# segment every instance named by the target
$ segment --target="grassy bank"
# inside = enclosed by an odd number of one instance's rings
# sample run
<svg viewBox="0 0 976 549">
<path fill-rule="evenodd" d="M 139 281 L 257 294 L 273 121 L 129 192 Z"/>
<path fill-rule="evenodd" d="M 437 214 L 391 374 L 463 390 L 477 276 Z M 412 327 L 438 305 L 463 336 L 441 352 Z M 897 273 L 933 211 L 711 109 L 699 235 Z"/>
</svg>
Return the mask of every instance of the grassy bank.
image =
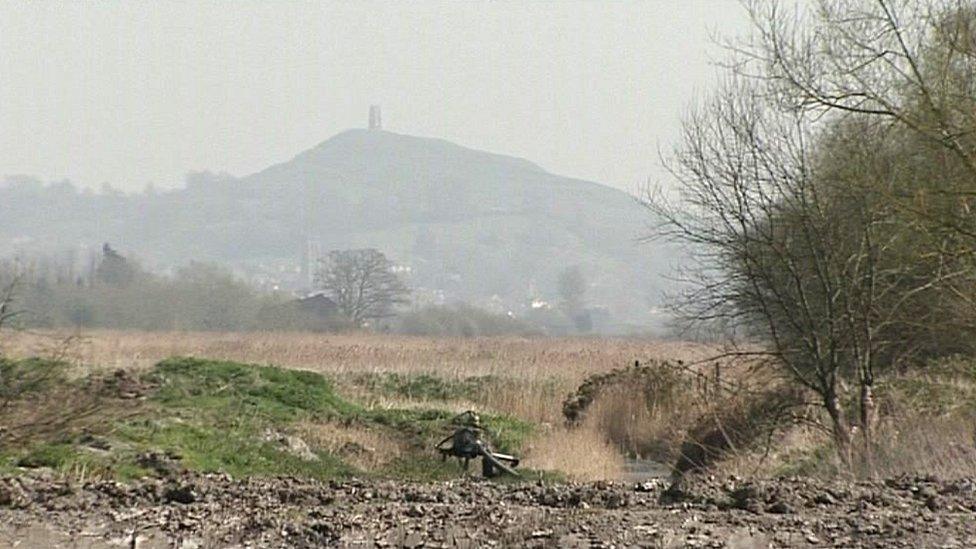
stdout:
<svg viewBox="0 0 976 549">
<path fill-rule="evenodd" d="M 413 378 L 424 375 L 452 384 L 482 377 L 511 382 L 478 394 L 477 404 L 497 412 L 537 423 L 545 422 L 555 424 L 561 422 L 561 401 L 588 376 L 632 364 L 634 360 L 663 359 L 693 362 L 713 354 L 716 350 L 698 344 L 637 339 L 567 338 L 440 338 L 369 334 L 154 332 L 95 330 L 74 338 L 65 350 L 56 343 L 73 334 L 63 332 L 6 334 L 0 351 L 17 358 L 60 353 L 86 372 L 93 370 L 144 370 L 169 357 L 187 356 L 300 369 L 324 374 L 346 388 L 360 376 L 374 374 L 385 376 L 393 374 Z M 389 393 L 386 397 L 402 399 L 407 395 Z"/>
<path fill-rule="evenodd" d="M 339 394 L 333 381 L 318 373 L 224 361 L 178 358 L 165 360 L 138 374 L 96 375 L 71 379 L 67 364 L 49 361 L 4 361 L 5 385 L 10 387 L 3 416 L 9 428 L 0 458 L 0 468 L 8 472 L 43 467 L 77 478 L 98 477 L 125 478 L 164 474 L 172 470 L 218 471 L 237 476 L 292 475 L 322 479 L 353 476 L 384 477 L 426 480 L 457 477 L 461 472 L 455 461 L 441 461 L 432 450 L 433 444 L 451 432 L 454 410 L 434 407 L 397 408 L 362 405 Z M 487 437 L 498 450 L 520 453 L 536 426 L 501 414 L 482 415 Z M 52 410 L 53 417 L 32 417 L 40 409 Z M 526 478 L 540 478 L 541 473 L 527 471 Z"/>
<path fill-rule="evenodd" d="M 587 376 L 632 364 L 635 358 L 699 360 L 715 351 L 698 344 L 637 339 L 563 338 L 438 338 L 367 334 L 255 333 L 154 333 L 103 330 L 86 332 L 66 345 L 60 345 L 68 333 L 7 333 L 1 351 L 12 357 L 58 354 L 68 359 L 79 376 L 122 369 L 132 372 L 145 372 L 169 356 L 193 356 L 245 363 L 273 365 L 323 374 L 346 400 L 369 409 L 435 409 L 458 413 L 468 408 L 499 417 L 510 417 L 537 427 L 522 451 L 526 466 L 541 469 L 559 469 L 575 479 L 618 479 L 625 463 L 614 442 L 597 429 L 568 430 L 563 427 L 562 402 Z M 381 447 L 389 445 L 370 431 L 316 426 L 308 436 L 331 437 L 334 445 Z M 372 458 L 366 455 L 352 459 L 375 468 Z"/>
</svg>

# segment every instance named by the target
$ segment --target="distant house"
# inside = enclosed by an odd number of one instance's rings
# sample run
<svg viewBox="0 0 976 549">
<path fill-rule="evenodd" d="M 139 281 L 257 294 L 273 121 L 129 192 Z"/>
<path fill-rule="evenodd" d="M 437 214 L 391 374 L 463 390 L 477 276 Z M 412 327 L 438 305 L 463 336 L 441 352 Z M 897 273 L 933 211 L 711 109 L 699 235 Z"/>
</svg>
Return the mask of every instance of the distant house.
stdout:
<svg viewBox="0 0 976 549">
<path fill-rule="evenodd" d="M 298 309 L 304 312 L 323 319 L 330 319 L 336 317 L 339 312 L 338 305 L 334 300 L 322 293 L 316 293 L 303 298 L 297 299 L 292 302 Z"/>
<path fill-rule="evenodd" d="M 323 294 L 317 293 L 282 303 L 266 306 L 258 314 L 259 323 L 263 329 L 274 330 L 290 330 L 324 332 L 340 330 L 347 326 L 334 300 Z"/>
</svg>

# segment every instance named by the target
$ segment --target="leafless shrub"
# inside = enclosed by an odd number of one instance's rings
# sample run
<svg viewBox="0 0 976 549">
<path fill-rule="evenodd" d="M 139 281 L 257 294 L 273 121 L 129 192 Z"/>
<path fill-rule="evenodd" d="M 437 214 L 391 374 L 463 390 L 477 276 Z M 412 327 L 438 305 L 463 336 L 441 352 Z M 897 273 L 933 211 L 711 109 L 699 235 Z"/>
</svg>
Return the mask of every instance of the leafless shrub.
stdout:
<svg viewBox="0 0 976 549">
<path fill-rule="evenodd" d="M 2 354 L 3 333 L 13 320 L 22 313 L 16 306 L 16 295 L 20 282 L 20 277 L 15 274 L 10 274 L 0 273 L 0 354 Z"/>
</svg>

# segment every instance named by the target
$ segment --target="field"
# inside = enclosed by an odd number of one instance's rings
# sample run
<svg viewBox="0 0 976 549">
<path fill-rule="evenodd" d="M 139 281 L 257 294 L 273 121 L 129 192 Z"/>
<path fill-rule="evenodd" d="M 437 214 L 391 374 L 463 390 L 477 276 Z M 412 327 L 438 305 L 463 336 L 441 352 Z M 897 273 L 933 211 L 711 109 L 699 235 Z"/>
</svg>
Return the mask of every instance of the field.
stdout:
<svg viewBox="0 0 976 549">
<path fill-rule="evenodd" d="M 716 351 L 696 344 L 635 339 L 525 339 L 521 338 L 439 339 L 370 334 L 323 335 L 292 333 L 151 333 L 112 331 L 95 331 L 82 334 L 22 332 L 6 338 L 4 350 L 10 357 L 55 356 L 66 358 L 76 376 L 125 370 L 135 375 L 170 357 L 195 357 L 304 370 L 326 375 L 341 396 L 372 410 L 430 409 L 459 413 L 470 408 L 484 414 L 507 417 L 536 426 L 522 446 L 526 468 L 558 472 L 574 479 L 618 479 L 623 472 L 623 455 L 609 442 L 608 427 L 595 421 L 574 430 L 563 427 L 562 403 L 587 377 L 632 365 L 634 361 L 677 360 L 692 362 L 706 358 Z M 329 448 L 354 443 L 377 449 L 378 453 L 396 452 L 388 441 L 367 430 L 333 423 L 296 426 L 306 438 L 327 438 Z M 367 464 L 372 458 L 365 456 L 359 460 Z"/>
<path fill-rule="evenodd" d="M 460 339 L 413 337 L 379 334 L 229 333 L 182 332 L 157 333 L 95 330 L 77 334 L 68 332 L 22 332 L 8 335 L 2 346 L 12 356 L 31 356 L 56 351 L 63 353 L 72 361 L 87 368 L 145 368 L 162 359 L 177 356 L 199 357 L 304 369 L 334 375 L 372 373 L 429 374 L 447 378 L 458 378 L 495 375 L 531 382 L 554 379 L 571 389 L 587 376 L 632 364 L 634 360 L 665 359 L 693 361 L 710 357 L 716 349 L 693 343 L 630 338 L 466 338 Z"/>
<path fill-rule="evenodd" d="M 767 465 L 753 481 L 729 474 L 754 467 L 756 454 L 749 449 L 782 392 L 779 383 L 745 367 L 724 362 L 722 385 L 745 391 L 720 390 L 711 380 L 717 348 L 695 344 L 634 339 L 437 339 L 368 334 L 153 333 L 98 331 L 82 334 L 22 332 L 5 336 L 1 364 L 3 426 L 0 466 L 0 543 L 91 547 L 238 546 L 245 543 L 276 546 L 433 545 L 446 547 L 642 545 L 651 547 L 884 546 L 965 546 L 976 542 L 975 454 L 963 443 L 976 386 L 967 364 L 946 384 L 933 372 L 924 379 L 897 379 L 887 390 L 891 404 L 940 421 L 905 423 L 883 450 L 889 479 L 854 482 L 832 470 L 824 439 L 797 427 L 782 429 L 777 444 L 761 453 Z M 707 436 L 714 422 L 739 446 L 715 476 L 699 477 L 693 491 L 670 493 L 664 479 L 625 482 L 625 456 L 673 457 L 691 432 Z M 468 409 L 478 410 L 493 447 L 524 456 L 521 478 L 486 482 L 437 457 L 430 446 L 451 429 L 451 416 Z M 572 394 L 582 417 L 574 426 L 567 422 L 564 404 Z M 778 468 L 805 474 L 763 481 Z M 945 477 L 901 475 L 916 470 L 936 471 Z"/>
<path fill-rule="evenodd" d="M 893 377 L 878 387 L 881 415 L 878 456 L 867 469 L 838 470 L 826 434 L 806 425 L 818 413 L 817 406 L 791 409 L 792 422 L 766 404 L 805 397 L 784 392 L 778 378 L 752 368 L 749 362 L 712 361 L 723 349 L 695 343 L 632 338 L 432 338 L 363 333 L 358 334 L 147 332 L 103 330 L 82 333 L 22 332 L 4 334 L 0 348 L 9 358 L 54 357 L 70 365 L 70 376 L 80 379 L 123 371 L 133 376 L 149 376 L 159 362 L 172 357 L 204 359 L 311 372 L 323 376 L 340 399 L 370 413 L 391 415 L 432 411 L 445 416 L 469 410 L 522 425 L 517 446 L 528 468 L 556 473 L 571 480 L 625 479 L 625 456 L 639 456 L 670 464 L 683 453 L 682 444 L 691 436 L 705 438 L 717 431 L 735 443 L 720 465 L 723 473 L 772 476 L 797 473 L 830 477 L 837 474 L 874 478 L 922 472 L 952 477 L 976 475 L 973 420 L 976 409 L 976 367 L 964 360 L 934 364 L 924 371 Z M 303 421 L 285 426 L 288 434 L 319 443 L 326 452 L 361 446 L 372 450 L 352 459 L 361 470 L 374 471 L 390 461 L 379 456 L 416 456 L 423 440 L 396 441 L 387 433 L 350 421 Z M 584 420 L 568 427 L 564 404 L 576 390 L 592 390 L 603 377 L 608 383 L 593 394 Z M 721 387 L 711 382 L 716 362 L 722 366 Z M 645 365 L 645 370 L 628 373 L 635 360 Z"/>
</svg>

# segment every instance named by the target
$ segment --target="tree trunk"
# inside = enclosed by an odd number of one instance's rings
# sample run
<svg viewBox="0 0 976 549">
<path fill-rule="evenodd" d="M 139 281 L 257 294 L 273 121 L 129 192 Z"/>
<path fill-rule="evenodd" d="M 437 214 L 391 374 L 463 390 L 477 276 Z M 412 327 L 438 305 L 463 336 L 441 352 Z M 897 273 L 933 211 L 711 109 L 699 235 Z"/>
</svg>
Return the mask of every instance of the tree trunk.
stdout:
<svg viewBox="0 0 976 549">
<path fill-rule="evenodd" d="M 839 457 L 843 465 L 849 469 L 851 462 L 851 440 L 850 429 L 843 409 L 840 404 L 836 394 L 832 392 L 824 397 L 824 403 L 826 410 L 831 420 L 834 440 Z"/>
<path fill-rule="evenodd" d="M 872 383 L 868 381 L 864 381 L 861 385 L 859 407 L 860 419 L 859 423 L 861 428 L 863 443 L 863 453 L 862 457 L 863 463 L 867 471 L 873 471 L 873 429 L 876 423 L 877 412 L 873 394 L 873 387 Z"/>
</svg>

